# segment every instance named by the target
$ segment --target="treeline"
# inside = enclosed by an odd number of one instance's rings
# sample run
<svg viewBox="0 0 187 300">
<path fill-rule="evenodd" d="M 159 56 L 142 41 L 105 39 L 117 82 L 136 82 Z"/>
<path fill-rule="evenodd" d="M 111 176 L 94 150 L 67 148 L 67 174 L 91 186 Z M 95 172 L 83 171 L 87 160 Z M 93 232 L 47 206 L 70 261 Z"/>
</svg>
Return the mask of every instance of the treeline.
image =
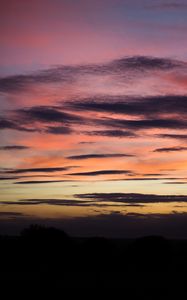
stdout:
<svg viewBox="0 0 187 300">
<path fill-rule="evenodd" d="M 64 282 L 65 285 L 87 285 L 100 283 L 101 285 L 106 284 L 111 281 L 111 274 L 121 274 L 125 275 L 113 278 L 113 282 L 116 280 L 119 285 L 120 282 L 124 283 L 124 278 L 139 273 L 169 273 L 176 274 L 176 272 L 185 272 L 187 268 L 187 240 L 169 240 L 159 236 L 152 236 L 135 239 L 107 239 L 98 237 L 92 238 L 74 238 L 67 235 L 64 231 L 53 228 L 48 228 L 37 225 L 34 225 L 22 231 L 18 237 L 0 236 L 0 257 L 1 259 L 0 272 L 1 277 L 5 280 L 23 280 L 47 282 Z"/>
<path fill-rule="evenodd" d="M 79 268 L 83 269 L 110 270 L 139 269 L 144 270 L 152 268 L 154 270 L 158 269 L 182 268 L 186 266 L 187 260 L 187 240 L 169 240 L 159 236 L 151 236 L 134 239 L 108 239 L 99 237 L 85 238 L 74 238 L 67 235 L 64 231 L 54 228 L 50 228 L 37 225 L 31 225 L 30 227 L 23 230 L 20 235 L 16 237 L 4 236 L 0 236 L 0 246 L 1 258 L 3 257 L 1 269 L 4 265 L 5 269 L 20 268 L 36 268 L 42 271 L 46 268 L 62 269 L 74 269 Z"/>
</svg>

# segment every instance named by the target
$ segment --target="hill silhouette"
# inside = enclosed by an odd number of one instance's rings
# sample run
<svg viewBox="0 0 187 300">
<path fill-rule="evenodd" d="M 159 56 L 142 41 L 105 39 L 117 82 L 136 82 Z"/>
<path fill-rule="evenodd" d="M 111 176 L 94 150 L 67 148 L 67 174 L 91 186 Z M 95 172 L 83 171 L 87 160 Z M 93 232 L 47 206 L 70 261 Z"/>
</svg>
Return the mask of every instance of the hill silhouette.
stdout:
<svg viewBox="0 0 187 300">
<path fill-rule="evenodd" d="M 49 228 L 35 224 L 23 230 L 20 235 L 15 237 L 7 236 L 0 236 L 0 248 L 1 266 L 0 270 L 1 282 L 14 283 L 22 283 L 27 284 L 31 283 L 40 284 L 59 285 L 64 288 L 69 287 L 84 287 L 88 288 L 101 287 L 122 287 L 131 288 L 135 284 L 142 287 L 145 282 L 150 286 L 155 282 L 155 278 L 164 278 L 165 283 L 170 281 L 173 275 L 185 273 L 187 269 L 187 240 L 169 240 L 159 236 L 149 236 L 136 239 L 108 239 L 99 237 L 91 238 L 74 238 L 67 235 L 64 231 L 51 227 Z"/>
</svg>

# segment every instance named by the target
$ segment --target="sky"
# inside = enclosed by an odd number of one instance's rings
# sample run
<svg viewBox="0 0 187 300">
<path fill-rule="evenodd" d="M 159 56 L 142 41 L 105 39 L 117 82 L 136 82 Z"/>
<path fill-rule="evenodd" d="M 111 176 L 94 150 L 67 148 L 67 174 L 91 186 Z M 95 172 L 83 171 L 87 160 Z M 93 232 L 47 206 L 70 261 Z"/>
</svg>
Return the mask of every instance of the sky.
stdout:
<svg viewBox="0 0 187 300">
<path fill-rule="evenodd" d="M 158 234 L 174 237 L 187 237 L 187 232 L 184 228 L 187 211 L 187 78 L 187 41 L 186 37 L 187 23 L 187 1 L 119 0 L 32 0 L 0 0 L 0 233 L 14 233 L 31 223 L 38 223 L 60 227 L 72 235 L 87 236 L 97 235 L 117 237 L 133 237 L 151 234 Z"/>
</svg>

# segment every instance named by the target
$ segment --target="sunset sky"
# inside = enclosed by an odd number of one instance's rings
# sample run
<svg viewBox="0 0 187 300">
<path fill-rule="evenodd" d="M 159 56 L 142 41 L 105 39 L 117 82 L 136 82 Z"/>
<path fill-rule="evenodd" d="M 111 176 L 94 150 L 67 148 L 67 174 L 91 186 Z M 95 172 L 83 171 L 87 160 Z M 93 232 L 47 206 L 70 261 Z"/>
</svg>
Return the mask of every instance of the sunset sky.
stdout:
<svg viewBox="0 0 187 300">
<path fill-rule="evenodd" d="M 187 57 L 187 0 L 176 1 L 158 0 L 31 0 L 0 0 L 0 232 L 13 232 L 33 222 L 58 226 L 76 235 L 135 236 L 153 233 L 169 236 L 187 237 L 187 231 L 182 224 L 187 223 Z"/>
</svg>

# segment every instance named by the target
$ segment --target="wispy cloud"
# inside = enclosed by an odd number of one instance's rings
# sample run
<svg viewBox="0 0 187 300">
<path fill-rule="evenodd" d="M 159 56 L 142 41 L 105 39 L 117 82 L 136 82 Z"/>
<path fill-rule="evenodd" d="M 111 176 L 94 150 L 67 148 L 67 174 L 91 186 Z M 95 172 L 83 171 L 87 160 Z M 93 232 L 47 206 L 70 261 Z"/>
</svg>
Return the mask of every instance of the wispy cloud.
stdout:
<svg viewBox="0 0 187 300">
<path fill-rule="evenodd" d="M 67 135 L 82 133 L 89 135 L 124 138 L 132 137 L 136 136 L 135 130 L 143 130 L 168 128 L 171 129 L 187 129 L 187 123 L 184 116 L 187 112 L 187 96 L 179 94 L 146 96 L 140 94 L 139 96 L 130 96 L 125 93 L 122 95 L 103 95 L 92 92 L 89 97 L 84 97 L 80 95 L 71 99 L 63 97 L 63 101 L 59 101 L 53 105 L 43 105 L 24 107 L 10 111 L 6 110 L 0 120 L 0 129 L 9 129 L 30 132 L 38 132 L 42 134 Z M 172 72 L 175 70 L 183 72 L 187 69 L 185 62 L 164 58 L 135 56 L 122 58 L 103 64 L 71 66 L 60 66 L 28 75 L 21 75 L 8 77 L 0 79 L 0 89 L 9 93 L 13 93 L 15 89 L 24 89 L 31 85 L 47 84 L 59 82 L 68 81 L 72 86 L 72 82 L 77 80 L 84 81 L 89 76 L 107 76 L 111 77 L 113 82 L 119 81 L 119 77 L 124 83 L 124 78 L 128 78 L 131 82 L 139 76 L 142 78 L 142 72 L 149 77 L 155 72 Z M 90 127 L 93 130 L 81 130 L 77 125 Z M 103 113 L 95 119 L 92 113 Z M 136 116 L 136 120 L 131 118 Z M 87 111 L 89 115 L 85 114 Z"/>
<path fill-rule="evenodd" d="M 74 130 L 67 126 L 48 126 L 45 130 L 46 133 L 57 135 L 69 135 L 75 132 L 74 131 Z"/>
<path fill-rule="evenodd" d="M 121 128 L 131 130 L 135 130 L 152 129 L 156 128 L 160 129 L 164 128 L 175 129 L 187 129 L 187 121 L 181 119 L 180 121 L 176 116 L 176 119 L 172 118 L 158 118 L 134 120 L 115 118 L 106 118 L 95 120 L 96 125 L 101 125 L 116 128 Z"/>
<path fill-rule="evenodd" d="M 62 171 L 66 171 L 70 169 L 72 167 L 46 167 L 42 168 L 29 168 L 17 169 L 13 169 L 5 171 L 4 173 L 9 174 L 15 174 L 32 173 L 50 173 Z"/>
<path fill-rule="evenodd" d="M 0 116 L 0 130 L 7 129 L 22 131 L 29 132 L 35 132 L 36 130 L 36 129 L 23 126 L 20 124 L 19 123 L 21 122 L 17 122 L 13 120 L 9 120 L 4 118 Z"/>
<path fill-rule="evenodd" d="M 0 181 L 13 180 L 19 179 L 21 177 L 8 177 L 2 176 L 4 177 L 0 177 Z"/>
<path fill-rule="evenodd" d="M 31 147 L 29 147 L 22 145 L 5 145 L 7 146 L 2 146 L 1 145 L 0 150 L 11 150 L 9 151 L 14 150 L 12 151 L 17 150 L 26 150 L 30 148 Z"/>
<path fill-rule="evenodd" d="M 74 160 L 82 160 L 96 158 L 116 158 L 129 157 L 133 157 L 135 156 L 131 154 L 115 153 L 104 153 L 106 154 L 101 153 L 99 154 L 88 154 L 78 155 L 70 156 L 66 157 L 66 158 Z"/>
<path fill-rule="evenodd" d="M 114 175 L 125 174 L 130 175 L 128 174 L 132 175 L 133 173 L 132 171 L 126 170 L 98 170 L 96 171 L 84 172 L 70 173 L 66 175 L 79 176 L 91 176 L 108 175 Z"/>
<path fill-rule="evenodd" d="M 63 182 L 61 183 L 68 182 L 73 182 L 76 180 L 33 180 L 31 181 L 18 181 L 13 183 L 16 184 L 22 184 L 27 185 L 32 184 L 30 185 L 35 184 L 46 184 L 55 183 L 59 183 Z"/>
<path fill-rule="evenodd" d="M 92 131 L 88 131 L 83 133 L 88 135 L 95 136 L 100 136 L 111 137 L 115 138 L 113 137 L 124 138 L 130 138 L 128 137 L 132 138 L 137 136 L 134 132 L 130 131 L 118 130 L 99 130 L 95 131 L 96 130 Z"/>
<path fill-rule="evenodd" d="M 171 181 L 163 183 L 165 184 L 178 185 L 187 185 L 187 180 L 186 182 L 182 181 Z"/>
<path fill-rule="evenodd" d="M 187 95 L 169 95 L 161 96 L 163 95 L 154 96 L 150 96 L 144 97 L 140 95 L 139 97 L 121 96 L 110 96 L 104 95 L 106 96 L 99 96 L 86 99 L 82 99 L 82 101 L 76 101 L 68 104 L 68 107 L 75 110 L 86 111 L 92 111 L 109 113 L 116 114 L 123 114 L 137 116 L 152 117 L 164 115 L 175 114 L 173 115 L 180 114 L 186 114 L 187 110 Z"/>
<path fill-rule="evenodd" d="M 163 195 L 149 194 L 129 193 L 91 193 L 89 194 L 80 194 L 74 195 L 78 198 L 82 199 L 86 199 L 94 201 L 114 202 L 127 203 L 159 203 L 178 202 L 187 202 L 187 197 L 186 195 L 182 196 L 174 195 Z"/>
<path fill-rule="evenodd" d="M 187 195 L 163 195 L 149 194 L 127 193 L 90 193 L 88 194 L 75 194 L 74 197 L 76 199 L 53 199 L 55 198 L 47 199 L 43 198 L 39 199 L 23 199 L 16 201 L 1 201 L 0 204 L 3 205 L 18 205 L 22 206 L 27 205 L 43 205 L 68 206 L 89 206 L 87 207 L 96 206 L 101 207 L 114 206 L 118 204 L 126 206 L 142 205 L 146 204 L 157 203 L 166 203 L 183 202 L 187 202 Z"/>
<path fill-rule="evenodd" d="M 30 120 L 42 122 L 53 123 L 53 122 L 60 123 L 64 123 L 79 122 L 83 119 L 76 115 L 70 114 L 66 112 L 61 111 L 60 108 L 56 107 L 44 106 L 34 106 L 34 107 L 22 109 L 17 110 L 18 115 L 20 118 L 20 116 L 24 119 L 25 117 L 25 121 L 29 119 Z"/>
<path fill-rule="evenodd" d="M 10 218 L 21 217 L 25 217 L 27 216 L 23 213 L 19 212 L 5 211 L 1 211 L 0 214 L 0 218 Z"/>
<path fill-rule="evenodd" d="M 6 205 L 10 206 L 15 205 L 21 206 L 40 205 L 45 205 L 66 206 L 99 207 L 112 207 L 120 204 L 122 206 L 144 206 L 145 204 L 158 203 L 164 203 L 187 202 L 187 195 L 182 196 L 178 195 L 163 195 L 149 194 L 127 193 L 91 193 L 87 194 L 74 194 L 75 199 L 47 199 L 43 198 L 39 199 L 23 199 L 16 201 L 0 201 L 0 205 Z"/>
<path fill-rule="evenodd" d="M 36 72 L 31 74 L 10 76 L 0 79 L 0 91 L 7 93 L 16 93 L 14 92 L 19 91 L 25 90 L 34 85 L 46 84 L 55 83 L 70 83 L 74 82 L 78 80 L 80 76 L 89 75 L 96 75 L 100 76 L 109 75 L 117 75 L 124 76 L 128 70 L 136 72 L 143 72 L 159 70 L 165 71 L 174 69 L 180 66 L 182 63 L 178 61 L 164 58 L 158 58 L 146 56 L 135 56 L 133 57 L 126 57 L 119 59 L 113 61 L 108 63 L 102 64 L 93 64 L 74 66 L 59 66 L 49 69 Z"/>
<path fill-rule="evenodd" d="M 152 151 L 155 152 L 171 152 L 186 151 L 187 149 L 187 147 L 177 146 L 175 147 L 170 147 L 158 148 Z"/>
<path fill-rule="evenodd" d="M 67 135 L 72 133 L 74 131 L 71 127 L 72 124 L 79 124 L 83 122 L 84 118 L 81 116 L 62 111 L 62 107 L 40 106 L 32 106 L 34 107 L 25 108 L 12 111 L 6 113 L 6 117 L 0 117 L 0 130 L 7 129 L 17 130 L 19 131 L 34 132 L 56 134 L 63 134 Z M 86 124 L 86 118 L 85 121 Z"/>
<path fill-rule="evenodd" d="M 6 205 L 10 206 L 15 205 L 21 206 L 40 205 L 62 206 L 73 207 L 113 207 L 117 205 L 115 203 L 111 204 L 100 202 L 102 203 L 100 203 L 96 201 L 92 201 L 68 199 L 23 199 L 22 200 L 14 201 L 0 201 L 1 206 L 2 205 Z M 121 206 L 125 206 L 127 205 L 123 205 Z"/>
<path fill-rule="evenodd" d="M 162 134 L 158 134 L 154 136 L 161 138 L 175 139 L 180 140 L 185 140 L 183 141 L 187 140 L 187 134 L 176 134 L 170 133 L 172 134 L 168 133 L 164 133 Z"/>
</svg>

